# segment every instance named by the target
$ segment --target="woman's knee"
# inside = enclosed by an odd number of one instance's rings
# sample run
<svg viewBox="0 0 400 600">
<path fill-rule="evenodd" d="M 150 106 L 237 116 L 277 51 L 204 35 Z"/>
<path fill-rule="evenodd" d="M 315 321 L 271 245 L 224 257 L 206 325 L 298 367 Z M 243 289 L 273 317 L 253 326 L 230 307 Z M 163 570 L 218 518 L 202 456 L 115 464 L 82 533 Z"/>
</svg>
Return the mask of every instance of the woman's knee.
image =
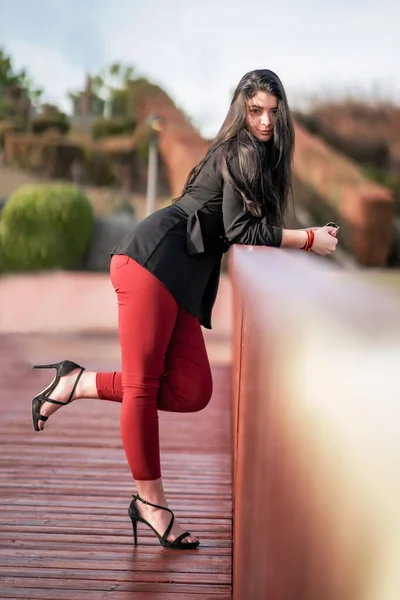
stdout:
<svg viewBox="0 0 400 600">
<path fill-rule="evenodd" d="M 158 406 L 160 410 L 164 410 L 172 412 L 197 412 L 205 408 L 210 401 L 213 390 L 213 385 L 211 373 L 207 374 L 205 373 L 203 377 L 199 378 L 182 379 L 164 374 L 161 384 L 161 388 L 158 400 Z"/>
<path fill-rule="evenodd" d="M 200 381 L 196 387 L 196 390 L 193 395 L 193 413 L 204 409 L 209 403 L 211 399 L 213 390 L 213 383 L 211 373 L 208 375 L 203 377 Z"/>
</svg>

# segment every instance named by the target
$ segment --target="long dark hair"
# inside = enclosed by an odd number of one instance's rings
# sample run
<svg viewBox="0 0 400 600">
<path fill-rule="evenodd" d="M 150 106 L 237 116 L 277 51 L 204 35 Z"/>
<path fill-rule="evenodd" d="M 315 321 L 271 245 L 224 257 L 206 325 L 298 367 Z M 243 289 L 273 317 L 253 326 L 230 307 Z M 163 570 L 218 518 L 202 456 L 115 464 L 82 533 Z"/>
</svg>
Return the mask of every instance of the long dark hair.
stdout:
<svg viewBox="0 0 400 600">
<path fill-rule="evenodd" d="M 204 158 L 190 172 L 184 187 L 182 196 L 195 180 L 207 160 L 218 148 L 223 147 L 220 164 L 223 177 L 241 196 L 246 207 L 253 215 L 260 216 L 267 215 L 270 224 L 279 226 L 283 224 L 284 216 L 292 189 L 292 178 L 291 167 L 294 145 L 294 131 L 284 87 L 278 76 L 270 70 L 263 69 L 252 71 L 243 76 L 234 93 L 229 110 L 220 130 L 210 146 Z M 260 142 L 247 130 L 247 120 L 246 103 L 260 91 L 264 91 L 276 97 L 278 101 L 277 117 L 273 137 L 269 142 Z"/>
</svg>

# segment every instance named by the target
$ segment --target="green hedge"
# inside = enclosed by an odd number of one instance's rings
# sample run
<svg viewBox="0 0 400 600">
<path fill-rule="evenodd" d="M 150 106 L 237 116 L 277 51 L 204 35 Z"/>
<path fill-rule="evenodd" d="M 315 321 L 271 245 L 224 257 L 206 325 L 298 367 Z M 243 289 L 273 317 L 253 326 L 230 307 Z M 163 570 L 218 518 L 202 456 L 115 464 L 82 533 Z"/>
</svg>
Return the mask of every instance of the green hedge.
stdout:
<svg viewBox="0 0 400 600">
<path fill-rule="evenodd" d="M 112 118 L 108 119 L 100 118 L 93 122 L 92 127 L 92 136 L 95 140 L 114 136 L 130 134 L 136 129 L 136 122 L 131 119 Z"/>
<path fill-rule="evenodd" d="M 70 126 L 68 119 L 65 115 L 61 114 L 60 115 L 48 116 L 50 117 L 43 116 L 39 116 L 34 119 L 31 126 L 33 134 L 39 134 L 43 133 L 48 130 L 56 130 L 62 134 L 66 134 L 69 132 Z"/>
<path fill-rule="evenodd" d="M 20 187 L 9 199 L 2 212 L 0 223 L 0 245 L 3 257 L 3 269 L 7 271 L 32 271 L 50 268 L 75 268 L 80 266 L 90 245 L 94 223 L 94 217 L 91 205 L 86 196 L 77 188 L 71 185 L 34 184 Z"/>
</svg>

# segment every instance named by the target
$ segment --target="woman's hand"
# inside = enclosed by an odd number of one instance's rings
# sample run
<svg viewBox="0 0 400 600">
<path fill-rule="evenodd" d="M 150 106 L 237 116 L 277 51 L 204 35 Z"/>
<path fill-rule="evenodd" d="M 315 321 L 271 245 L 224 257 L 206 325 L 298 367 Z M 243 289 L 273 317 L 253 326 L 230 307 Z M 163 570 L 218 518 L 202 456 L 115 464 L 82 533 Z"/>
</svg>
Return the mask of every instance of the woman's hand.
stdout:
<svg viewBox="0 0 400 600">
<path fill-rule="evenodd" d="M 328 255 L 334 252 L 336 248 L 338 241 L 336 238 L 337 229 L 334 227 L 326 226 L 319 228 L 309 228 L 314 230 L 314 241 L 312 246 L 311 251 L 319 255 L 324 256 Z"/>
<path fill-rule="evenodd" d="M 324 227 L 329 227 L 330 231 L 330 234 L 335 237 L 337 236 L 337 233 L 340 228 L 341 227 L 335 227 L 327 225 Z M 320 229 L 322 228 L 320 227 L 311 227 L 303 229 L 306 230 L 311 230 L 315 232 Z"/>
</svg>

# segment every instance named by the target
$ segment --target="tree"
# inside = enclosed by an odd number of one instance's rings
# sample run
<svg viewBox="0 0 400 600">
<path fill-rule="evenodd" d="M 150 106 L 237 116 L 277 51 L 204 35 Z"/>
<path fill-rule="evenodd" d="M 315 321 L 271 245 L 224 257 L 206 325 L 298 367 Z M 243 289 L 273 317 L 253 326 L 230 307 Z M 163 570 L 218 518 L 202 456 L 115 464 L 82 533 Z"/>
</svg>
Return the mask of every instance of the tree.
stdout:
<svg viewBox="0 0 400 600">
<path fill-rule="evenodd" d="M 2 93 L 6 85 L 19 83 L 19 74 L 15 73 L 12 66 L 11 57 L 7 55 L 4 49 L 0 47 L 0 93 Z"/>
<path fill-rule="evenodd" d="M 128 89 L 129 83 L 133 80 L 135 71 L 134 67 L 130 65 L 125 65 L 119 62 L 116 62 L 103 69 L 95 79 L 99 90 L 105 101 L 104 110 L 104 117 L 122 117 L 126 118 L 133 116 L 128 113 Z"/>
<path fill-rule="evenodd" d="M 119 62 L 115 62 L 101 69 L 99 73 L 89 75 L 86 86 L 86 91 L 69 93 L 68 95 L 72 102 L 75 115 L 80 115 L 81 109 L 82 96 L 90 92 L 90 111 L 93 116 L 116 117 L 128 118 L 133 116 L 128 113 L 128 92 L 129 84 L 134 78 L 135 70 L 133 66 L 124 64 Z"/>
<path fill-rule="evenodd" d="M 18 100 L 21 96 L 26 96 L 35 105 L 39 103 L 43 90 L 36 88 L 24 68 L 18 72 L 13 68 L 11 56 L 7 54 L 4 48 L 0 48 L 0 97 L 7 95 L 10 99 L 14 99 Z"/>
<path fill-rule="evenodd" d="M 129 82 L 133 79 L 135 71 L 134 67 L 130 65 L 124 65 L 118 62 L 114 62 L 102 72 L 103 83 L 111 89 L 117 89 L 126 88 Z"/>
</svg>

